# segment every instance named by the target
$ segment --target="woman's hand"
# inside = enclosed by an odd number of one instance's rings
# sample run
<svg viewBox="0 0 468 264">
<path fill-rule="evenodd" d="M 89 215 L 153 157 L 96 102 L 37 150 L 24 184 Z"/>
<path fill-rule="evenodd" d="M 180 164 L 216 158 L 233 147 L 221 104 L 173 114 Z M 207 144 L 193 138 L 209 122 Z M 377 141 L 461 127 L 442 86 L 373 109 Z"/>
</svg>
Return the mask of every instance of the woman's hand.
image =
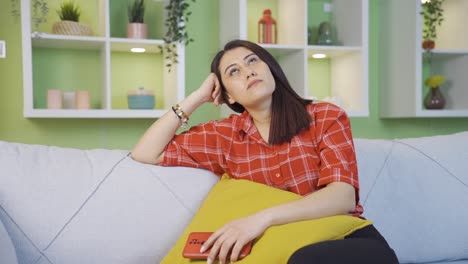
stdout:
<svg viewBox="0 0 468 264">
<path fill-rule="evenodd" d="M 225 264 L 228 253 L 232 250 L 230 257 L 230 261 L 233 262 L 237 261 L 240 253 L 245 244 L 261 235 L 269 226 L 265 218 L 260 216 L 259 213 L 229 222 L 212 234 L 208 240 L 203 245 L 201 252 L 211 248 L 207 263 L 210 264 L 218 257 L 220 264 Z"/>
<path fill-rule="evenodd" d="M 220 84 L 218 79 L 214 73 L 210 73 L 203 83 L 201 85 L 196 92 L 200 98 L 200 99 L 203 103 L 206 102 L 214 102 L 215 105 L 219 105 L 223 103 L 223 101 L 221 95 L 221 89 Z"/>
</svg>

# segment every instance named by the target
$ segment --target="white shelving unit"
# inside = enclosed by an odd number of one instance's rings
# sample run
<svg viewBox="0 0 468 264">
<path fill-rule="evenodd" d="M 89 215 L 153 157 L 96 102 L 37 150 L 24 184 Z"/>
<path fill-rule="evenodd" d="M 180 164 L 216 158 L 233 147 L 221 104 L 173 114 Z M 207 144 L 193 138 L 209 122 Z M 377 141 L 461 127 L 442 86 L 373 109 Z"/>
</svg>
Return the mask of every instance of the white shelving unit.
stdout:
<svg viewBox="0 0 468 264">
<path fill-rule="evenodd" d="M 165 66 L 164 56 L 157 47 L 165 42 L 160 39 L 129 39 L 111 35 L 111 18 L 110 5 L 112 0 L 78 0 L 78 4 L 85 2 L 89 5 L 94 5 L 96 9 L 89 12 L 98 14 L 93 30 L 96 36 L 84 36 L 56 35 L 49 32 L 33 32 L 31 24 L 31 0 L 21 0 L 23 65 L 24 105 L 24 117 L 31 118 L 156 118 L 162 116 L 172 105 L 185 98 L 185 46 L 177 44 L 178 64 L 173 65 L 170 73 Z M 42 65 L 39 61 L 35 61 L 35 53 L 41 50 L 50 53 L 76 52 L 91 52 L 97 62 L 93 67 L 99 70 L 96 90 L 100 94 L 91 94 L 92 100 L 97 101 L 97 107 L 92 105 L 90 110 L 64 109 L 46 109 L 45 102 L 38 103 L 39 98 L 46 98 L 44 94 L 37 96 L 41 93 L 45 93 L 47 89 L 57 88 L 52 80 L 41 80 L 37 70 L 52 65 L 52 69 L 64 67 L 75 67 L 78 72 L 89 66 L 76 64 L 72 61 L 63 64 L 53 61 L 47 62 Z M 122 106 L 127 91 L 136 89 L 140 84 L 125 79 L 132 79 L 131 75 L 127 76 L 115 76 L 113 67 L 132 67 L 142 71 L 158 71 L 156 75 L 162 78 L 155 80 L 154 77 L 148 87 L 156 93 L 156 110 L 132 110 Z M 136 60 L 143 57 L 145 65 L 120 65 L 119 55 Z M 134 54 L 129 51 L 133 47 L 141 47 L 147 49 L 145 54 Z M 124 92 L 122 88 L 123 83 L 130 83 L 128 89 Z M 50 79 L 68 78 L 68 76 L 54 76 Z M 116 98 L 120 98 L 120 105 L 115 108 Z M 126 16 L 122 16 L 121 20 L 127 20 Z M 90 78 L 83 75 L 77 78 Z M 48 11 L 54 12 L 55 6 Z M 67 88 L 60 87 L 60 88 L 67 92 Z M 152 58 L 159 58 L 153 62 Z M 168 3 L 163 1 L 162 5 Z"/>
<path fill-rule="evenodd" d="M 424 62 L 424 51 L 422 47 L 422 36 L 423 24 L 421 0 L 394 0 L 390 1 L 382 1 L 381 12 L 381 63 L 382 67 L 380 89 L 380 116 L 388 118 L 417 117 L 468 117 L 468 76 L 467 72 L 468 66 L 468 35 L 463 27 L 468 21 L 468 2 L 464 0 L 445 0 L 442 7 L 444 11 L 444 20 L 441 26 L 437 28 L 436 48 L 432 52 L 432 61 L 430 65 Z M 432 74 L 443 74 L 447 80 L 440 88 L 446 100 L 446 107 L 441 110 L 426 110 L 423 103 L 429 88 L 424 86 L 424 80 Z"/>
<path fill-rule="evenodd" d="M 368 0 L 334 0 L 328 1 L 311 0 L 220 0 L 220 48 L 231 39 L 245 39 L 250 41 L 257 42 L 257 23 L 262 14 L 262 9 L 272 9 L 272 15 L 277 22 L 278 32 L 278 44 L 259 44 L 273 54 L 285 72 L 293 88 L 301 95 L 306 98 L 314 97 L 319 100 L 329 97 L 339 98 L 342 102 L 342 106 L 350 116 L 369 116 L 368 89 Z M 316 12 L 324 12 L 320 10 L 315 10 L 311 7 L 323 4 L 324 9 L 331 6 L 330 21 L 336 32 L 339 45 L 327 46 L 308 45 L 308 28 L 315 25 L 310 25 L 309 18 Z M 326 53 L 327 59 L 314 59 L 310 56 L 315 53 Z M 228 116 L 232 111 L 227 107 L 222 107 L 222 116 Z M 326 76 L 322 76 L 324 71 Z"/>
</svg>

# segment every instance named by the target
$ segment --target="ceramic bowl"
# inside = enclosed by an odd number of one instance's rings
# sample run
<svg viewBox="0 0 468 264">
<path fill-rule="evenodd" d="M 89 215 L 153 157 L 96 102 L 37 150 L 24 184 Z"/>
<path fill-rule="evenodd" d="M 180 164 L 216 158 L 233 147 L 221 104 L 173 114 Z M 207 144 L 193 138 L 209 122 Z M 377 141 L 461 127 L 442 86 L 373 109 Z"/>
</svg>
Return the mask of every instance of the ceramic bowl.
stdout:
<svg viewBox="0 0 468 264">
<path fill-rule="evenodd" d="M 129 109 L 154 109 L 155 105 L 155 97 L 152 90 L 145 90 L 145 89 L 141 87 L 136 90 L 129 91 L 127 96 L 128 106 Z"/>
</svg>

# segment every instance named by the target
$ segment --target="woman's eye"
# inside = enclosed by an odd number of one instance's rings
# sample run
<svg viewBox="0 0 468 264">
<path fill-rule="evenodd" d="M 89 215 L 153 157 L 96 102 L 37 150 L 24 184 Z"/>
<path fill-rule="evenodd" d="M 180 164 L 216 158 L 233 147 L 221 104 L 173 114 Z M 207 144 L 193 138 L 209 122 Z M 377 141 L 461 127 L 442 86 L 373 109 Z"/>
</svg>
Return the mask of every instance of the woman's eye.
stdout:
<svg viewBox="0 0 468 264">
<path fill-rule="evenodd" d="M 257 61 L 257 58 L 256 57 L 252 57 L 248 60 L 248 64 L 251 64 Z"/>
<path fill-rule="evenodd" d="M 237 74 L 239 70 L 235 68 L 233 69 L 229 72 L 229 76 L 230 74 L 231 76 Z"/>
</svg>

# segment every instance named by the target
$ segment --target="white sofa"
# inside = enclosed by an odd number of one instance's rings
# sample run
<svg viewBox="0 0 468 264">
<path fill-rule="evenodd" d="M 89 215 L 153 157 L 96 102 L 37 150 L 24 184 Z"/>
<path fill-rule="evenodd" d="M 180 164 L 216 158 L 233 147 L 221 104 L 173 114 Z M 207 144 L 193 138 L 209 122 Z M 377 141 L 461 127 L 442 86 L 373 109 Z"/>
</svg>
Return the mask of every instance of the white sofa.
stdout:
<svg viewBox="0 0 468 264">
<path fill-rule="evenodd" d="M 217 178 L 209 172 L 197 169 L 153 166 L 141 164 L 127 157 L 127 151 L 117 150 L 83 150 L 13 143 L 0 141 L 0 264 L 21 263 L 53 264 L 84 263 L 116 264 L 125 263 L 158 263 L 176 241 L 212 186 L 217 182 Z M 365 216 L 373 221 L 395 250 L 401 263 L 468 263 L 468 131 L 451 135 L 411 139 L 389 140 L 355 139 L 361 183 L 361 199 L 365 209 Z"/>
</svg>

